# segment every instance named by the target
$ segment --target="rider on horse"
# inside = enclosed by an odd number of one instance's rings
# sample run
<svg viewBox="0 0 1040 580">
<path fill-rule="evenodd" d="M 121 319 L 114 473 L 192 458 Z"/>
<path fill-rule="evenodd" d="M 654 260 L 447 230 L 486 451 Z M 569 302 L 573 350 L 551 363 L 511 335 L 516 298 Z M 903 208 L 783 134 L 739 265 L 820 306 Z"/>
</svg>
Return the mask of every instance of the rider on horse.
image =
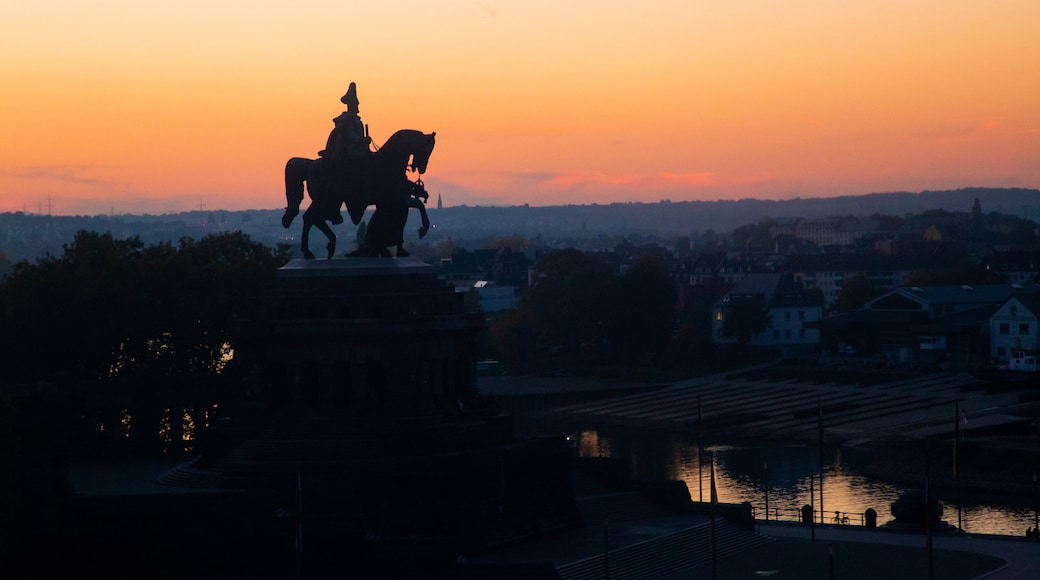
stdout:
<svg viewBox="0 0 1040 580">
<path fill-rule="evenodd" d="M 318 153 L 335 183 L 346 184 L 352 189 L 365 185 L 361 182 L 363 172 L 357 170 L 367 161 L 370 150 L 371 138 L 367 135 L 367 131 L 359 116 L 359 102 L 357 96 L 355 83 L 351 81 L 347 93 L 339 100 L 347 106 L 347 110 L 332 120 L 335 125 L 327 140 L 326 148 Z M 328 220 L 335 224 L 343 223 L 339 204 L 334 208 L 322 208 Z"/>
</svg>

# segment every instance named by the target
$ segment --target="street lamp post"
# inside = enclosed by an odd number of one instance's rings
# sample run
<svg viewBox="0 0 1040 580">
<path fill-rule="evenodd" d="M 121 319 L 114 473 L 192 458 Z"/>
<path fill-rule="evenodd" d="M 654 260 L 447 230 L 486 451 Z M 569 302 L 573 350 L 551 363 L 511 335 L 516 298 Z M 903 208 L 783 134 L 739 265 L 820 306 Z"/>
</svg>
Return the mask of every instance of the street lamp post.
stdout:
<svg viewBox="0 0 1040 580">
<path fill-rule="evenodd" d="M 1034 492 L 1034 537 L 1037 542 L 1040 542 L 1040 493 L 1038 493 L 1038 477 L 1036 473 L 1033 474 Z"/>
<path fill-rule="evenodd" d="M 769 490 L 768 467 L 768 463 L 763 463 L 764 475 L 764 485 L 765 507 L 765 519 L 768 523 L 769 519 L 769 496 L 768 492 Z"/>
</svg>

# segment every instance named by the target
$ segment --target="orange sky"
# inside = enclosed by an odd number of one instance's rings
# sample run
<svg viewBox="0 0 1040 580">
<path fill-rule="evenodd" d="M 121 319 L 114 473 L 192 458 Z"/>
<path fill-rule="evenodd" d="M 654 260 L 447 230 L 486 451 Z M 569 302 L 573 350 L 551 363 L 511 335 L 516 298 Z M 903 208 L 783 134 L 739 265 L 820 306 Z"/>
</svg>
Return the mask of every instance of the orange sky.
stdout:
<svg viewBox="0 0 1040 580">
<path fill-rule="evenodd" d="M 196 209 L 260 209 L 284 207 L 282 169 L 289 156 L 314 156 L 323 146 L 349 81 L 357 82 L 361 114 L 377 144 L 402 127 L 437 132 L 438 140 L 424 183 L 448 205 L 577 204 L 635 201 L 809 197 L 978 186 L 1040 188 L 1040 3 L 1033 0 L 884 0 L 850 3 L 827 0 L 630 1 L 457 0 L 295 1 L 182 0 L 175 2 L 41 0 L 5 7 L 0 22 L 0 211 L 50 211 L 55 214 L 162 213 Z"/>
</svg>

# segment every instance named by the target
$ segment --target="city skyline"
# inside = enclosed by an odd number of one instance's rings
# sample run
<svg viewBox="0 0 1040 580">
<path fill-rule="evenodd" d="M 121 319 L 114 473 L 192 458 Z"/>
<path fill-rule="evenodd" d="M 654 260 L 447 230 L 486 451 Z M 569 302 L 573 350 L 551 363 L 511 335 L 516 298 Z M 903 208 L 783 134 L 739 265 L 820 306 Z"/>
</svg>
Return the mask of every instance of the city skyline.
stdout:
<svg viewBox="0 0 1040 580">
<path fill-rule="evenodd" d="M 1026 1 L 940 3 L 922 0 L 849 6 L 814 0 L 775 4 L 749 0 L 726 3 L 613 2 L 585 3 L 458 1 L 204 3 L 191 0 L 170 6 L 111 1 L 86 4 L 58 1 L 8 7 L 0 27 L 0 66 L 8 80 L 0 91 L 0 117 L 6 137 L 0 143 L 0 211 L 40 211 L 58 215 L 180 212 L 198 209 L 271 209 L 284 206 L 282 170 L 289 156 L 315 157 L 322 148 L 349 82 L 357 82 L 361 116 L 377 145 L 402 127 L 437 132 L 438 142 L 423 182 L 449 205 L 546 205 L 734 199 L 783 199 L 971 187 L 1037 187 L 1040 183 L 1040 81 L 1033 70 L 1040 39 L 1031 31 L 1040 20 L 1040 5 Z"/>
</svg>

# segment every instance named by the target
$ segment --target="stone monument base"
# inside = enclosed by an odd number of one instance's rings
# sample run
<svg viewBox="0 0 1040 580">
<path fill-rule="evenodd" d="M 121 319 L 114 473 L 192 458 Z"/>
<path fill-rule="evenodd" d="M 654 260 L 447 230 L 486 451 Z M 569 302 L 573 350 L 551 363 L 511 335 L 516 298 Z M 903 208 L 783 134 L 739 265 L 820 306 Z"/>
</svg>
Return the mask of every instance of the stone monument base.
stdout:
<svg viewBox="0 0 1040 580">
<path fill-rule="evenodd" d="M 348 562 L 375 563 L 386 570 L 408 558 L 424 558 L 432 565 L 453 565 L 458 557 L 581 523 L 570 484 L 571 447 L 561 438 L 516 440 L 510 416 L 500 414 L 481 398 L 475 384 L 479 337 L 485 331 L 483 313 L 465 311 L 464 296 L 438 277 L 432 267 L 416 259 L 353 258 L 325 260 L 295 260 L 282 268 L 262 319 L 241 321 L 236 357 L 249 371 L 239 407 L 250 419 L 211 440 L 226 454 L 209 454 L 209 464 L 221 470 L 220 487 L 227 490 L 272 491 L 288 538 L 302 529 L 309 565 L 331 570 Z"/>
</svg>

